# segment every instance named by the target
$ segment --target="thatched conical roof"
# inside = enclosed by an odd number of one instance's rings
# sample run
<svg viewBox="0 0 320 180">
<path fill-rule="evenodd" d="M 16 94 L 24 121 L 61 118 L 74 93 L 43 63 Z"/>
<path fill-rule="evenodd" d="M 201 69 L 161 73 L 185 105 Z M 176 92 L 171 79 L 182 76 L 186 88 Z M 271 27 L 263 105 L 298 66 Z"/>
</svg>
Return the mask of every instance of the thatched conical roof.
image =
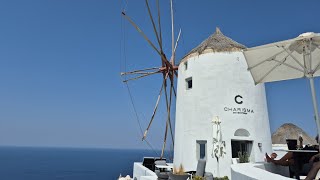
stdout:
<svg viewBox="0 0 320 180">
<path fill-rule="evenodd" d="M 185 57 L 195 53 L 199 55 L 205 53 L 207 49 L 210 52 L 227 52 L 238 51 L 242 50 L 246 48 L 245 46 L 237 42 L 226 36 L 222 33 L 218 27 L 217 26 L 215 33 L 205 40 L 199 45 L 195 48 L 190 51 Z"/>
<path fill-rule="evenodd" d="M 297 139 L 298 141 L 298 137 L 301 133 L 303 139 L 303 143 L 304 145 L 309 144 L 316 144 L 315 138 L 310 137 L 306 132 L 297 126 L 291 123 L 285 123 L 276 130 L 277 131 L 272 134 L 272 143 L 275 144 L 286 144 L 286 139 Z"/>
</svg>

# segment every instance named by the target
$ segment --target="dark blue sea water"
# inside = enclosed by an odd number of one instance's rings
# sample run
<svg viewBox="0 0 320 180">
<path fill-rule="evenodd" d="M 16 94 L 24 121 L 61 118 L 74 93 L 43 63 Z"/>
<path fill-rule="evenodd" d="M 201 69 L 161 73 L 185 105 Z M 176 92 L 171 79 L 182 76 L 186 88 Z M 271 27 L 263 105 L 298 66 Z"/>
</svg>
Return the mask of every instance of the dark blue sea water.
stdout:
<svg viewBox="0 0 320 180">
<path fill-rule="evenodd" d="M 0 180 L 113 180 L 118 178 L 120 173 L 123 175 L 129 174 L 132 178 L 133 166 L 133 162 L 142 161 L 144 156 L 156 156 L 155 152 L 147 150 L 127 150 L 105 149 L 88 149 L 66 148 L 44 148 L 22 147 L 0 147 Z"/>
</svg>

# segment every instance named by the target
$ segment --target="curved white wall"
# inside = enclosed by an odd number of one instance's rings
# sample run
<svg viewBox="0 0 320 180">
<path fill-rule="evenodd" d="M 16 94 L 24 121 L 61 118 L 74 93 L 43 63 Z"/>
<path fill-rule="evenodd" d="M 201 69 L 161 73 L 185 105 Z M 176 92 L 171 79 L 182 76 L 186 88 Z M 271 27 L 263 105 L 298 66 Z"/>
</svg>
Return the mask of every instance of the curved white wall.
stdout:
<svg viewBox="0 0 320 180">
<path fill-rule="evenodd" d="M 207 140 L 207 162 L 206 171 L 211 172 L 217 176 L 217 162 L 215 158 L 211 156 L 213 144 L 212 145 L 213 127 L 211 121 L 215 116 L 219 116 L 222 122 L 221 125 L 222 136 L 226 144 L 226 155 L 220 159 L 220 176 L 226 175 L 230 177 L 231 173 L 231 139 L 237 139 L 253 141 L 251 157 L 252 162 L 263 161 L 265 152 L 271 153 L 271 139 L 264 84 L 255 86 L 252 78 L 250 74 L 247 70 L 247 66 L 242 52 L 223 53 L 207 53 L 187 59 L 189 68 L 185 71 L 184 60 L 179 66 L 179 72 L 177 92 L 175 135 L 174 160 L 175 167 L 182 163 L 186 170 L 195 170 L 197 165 L 196 148 L 196 140 Z M 234 136 L 236 129 L 245 129 L 250 133 L 250 137 L 242 137 Z M 228 109 L 239 108 L 242 113 L 244 108 L 251 111 L 246 114 L 236 114 Z M 192 77 L 193 85 L 192 89 L 187 90 L 185 79 Z M 242 105 L 235 102 L 236 95 L 243 96 L 237 101 L 243 101 Z M 262 147 L 258 147 L 258 143 L 262 143 Z"/>
</svg>

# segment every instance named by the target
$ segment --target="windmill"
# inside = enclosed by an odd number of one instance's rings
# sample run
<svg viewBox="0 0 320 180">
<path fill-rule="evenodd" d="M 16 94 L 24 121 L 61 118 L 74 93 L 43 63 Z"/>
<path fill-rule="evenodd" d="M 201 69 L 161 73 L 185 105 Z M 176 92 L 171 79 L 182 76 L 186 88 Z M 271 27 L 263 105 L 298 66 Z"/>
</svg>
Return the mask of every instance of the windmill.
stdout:
<svg viewBox="0 0 320 180">
<path fill-rule="evenodd" d="M 162 95 L 164 94 L 165 98 L 167 114 L 165 124 L 166 122 L 164 137 L 161 154 L 160 158 L 162 158 L 165 150 L 168 132 L 170 131 L 172 142 L 174 145 L 174 140 L 171 119 L 172 99 L 174 95 L 176 98 L 176 91 L 174 87 L 174 80 L 178 75 L 177 71 L 179 67 L 175 65 L 175 55 L 177 47 L 181 32 L 181 28 L 178 34 L 177 39 L 175 39 L 174 32 L 174 26 L 173 5 L 172 0 L 170 0 L 171 16 L 171 54 L 170 59 L 166 58 L 169 57 L 164 53 L 163 48 L 161 25 L 160 7 L 159 0 L 156 0 L 157 12 L 157 23 L 154 19 L 149 5 L 149 1 L 145 0 L 146 5 L 153 29 L 157 41 L 157 45 L 154 44 L 131 18 L 123 11 L 122 15 L 140 34 L 155 51 L 160 56 L 161 66 L 157 67 L 148 68 L 126 72 L 121 73 L 122 76 L 131 76 L 130 78 L 122 81 L 126 83 L 129 81 L 135 80 L 152 75 L 157 74 L 162 74 L 162 85 L 159 92 L 149 123 L 143 135 L 142 140 L 146 140 L 148 132 L 151 126 L 157 112 L 158 106 Z"/>
</svg>

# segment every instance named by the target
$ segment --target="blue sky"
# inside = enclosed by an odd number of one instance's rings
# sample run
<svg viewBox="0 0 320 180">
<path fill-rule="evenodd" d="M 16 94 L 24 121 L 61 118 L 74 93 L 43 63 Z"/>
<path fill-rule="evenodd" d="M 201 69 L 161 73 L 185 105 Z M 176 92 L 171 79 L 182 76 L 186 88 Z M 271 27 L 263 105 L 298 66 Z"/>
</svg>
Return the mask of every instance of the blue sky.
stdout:
<svg viewBox="0 0 320 180">
<path fill-rule="evenodd" d="M 115 0 L 111 1 L 101 0 L 32 0 L 28 1 L 18 0 L 2 0 L 0 6 L 0 145 L 29 146 L 107 147 L 116 148 L 148 148 L 140 139 L 140 133 L 126 88 L 121 81 L 120 71 L 158 66 L 160 61 L 157 55 L 127 21 L 121 17 L 121 12 L 124 8 L 127 14 L 136 21 L 151 39 L 155 40 L 144 2 L 140 0 Z M 320 26 L 318 13 L 319 1 L 310 1 L 308 5 L 300 1 L 285 0 L 281 1 L 234 1 L 192 0 L 188 1 L 176 0 L 174 5 L 176 32 L 182 27 L 182 35 L 177 54 L 178 59 L 200 43 L 215 31 L 215 27 L 219 26 L 224 34 L 249 47 L 292 38 L 309 31 L 320 32 Z M 266 84 L 270 123 L 272 132 L 285 122 L 295 123 L 312 135 L 316 134 L 309 84 L 306 79 L 288 81 Z M 145 128 L 152 111 L 160 85 L 160 77 L 156 76 L 129 83 L 143 128 Z M 161 110 L 152 127 L 149 140 L 155 148 L 159 148 L 163 137 L 164 121 L 164 109 Z M 161 1 L 163 32 L 165 49 L 170 55 L 170 30 L 169 1 Z M 319 78 L 315 82 L 319 102 Z M 154 7 L 154 1 L 150 0 L 150 5 Z"/>
</svg>

